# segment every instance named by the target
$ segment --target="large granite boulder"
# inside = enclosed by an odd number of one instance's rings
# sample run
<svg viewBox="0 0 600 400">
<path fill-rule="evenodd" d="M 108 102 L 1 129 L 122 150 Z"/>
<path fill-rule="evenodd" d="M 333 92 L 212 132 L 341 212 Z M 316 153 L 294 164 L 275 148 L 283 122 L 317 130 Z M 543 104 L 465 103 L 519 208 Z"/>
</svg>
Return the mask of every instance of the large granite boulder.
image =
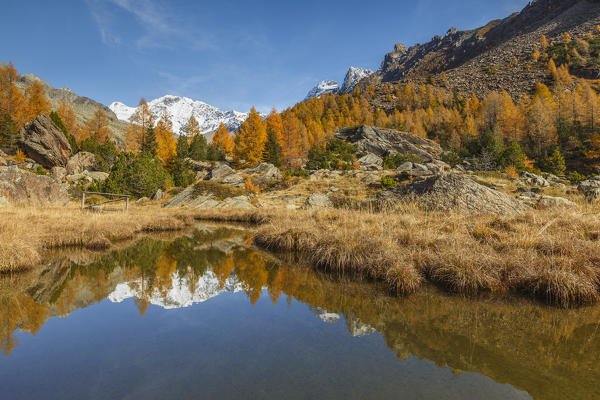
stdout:
<svg viewBox="0 0 600 400">
<path fill-rule="evenodd" d="M 96 163 L 96 158 L 94 154 L 87 152 L 79 152 L 70 158 L 67 163 L 66 168 L 68 175 L 84 173 L 82 171 L 94 171 Z"/>
<path fill-rule="evenodd" d="M 69 196 L 67 190 L 53 179 L 49 177 L 34 174 L 20 169 L 15 165 L 10 167 L 0 167 L 0 203 L 9 204 L 19 206 L 63 206 L 69 202 Z"/>
<path fill-rule="evenodd" d="M 423 209 L 430 211 L 451 212 L 457 212 L 469 215 L 474 214 L 516 215 L 530 209 L 527 205 L 513 197 L 480 184 L 466 176 L 455 174 L 441 174 L 414 183 L 389 189 L 379 193 L 377 199 L 384 205 L 391 205 L 402 203 L 414 202 Z"/>
<path fill-rule="evenodd" d="M 30 158 L 49 170 L 56 166 L 66 167 L 72 152 L 72 150 L 63 132 L 57 127 L 47 115 L 38 115 L 32 122 L 21 129 L 18 144 L 19 148 Z"/>
<path fill-rule="evenodd" d="M 433 141 L 411 134 L 390 129 L 386 129 L 368 126 L 360 126 L 356 127 L 344 128 L 335 132 L 335 137 L 357 145 L 359 152 L 368 153 L 372 153 L 380 157 L 398 153 L 403 154 L 413 154 L 427 162 L 432 161 L 441 157 L 443 151 L 439 144 Z"/>
<path fill-rule="evenodd" d="M 587 201 L 591 203 L 597 202 L 600 198 L 600 176 L 596 176 L 587 180 L 580 182 L 578 186 L 578 190 L 583 193 Z"/>
<path fill-rule="evenodd" d="M 377 171 L 383 169 L 383 159 L 375 154 L 369 153 L 359 159 L 358 158 L 358 162 L 361 170 L 370 171 Z"/>
<path fill-rule="evenodd" d="M 235 170 L 234 170 L 226 164 L 221 164 L 212 169 L 205 179 L 210 180 L 215 180 L 223 178 L 229 175 L 235 174 Z"/>
<path fill-rule="evenodd" d="M 251 176 L 253 181 L 255 185 L 263 186 L 277 181 L 282 178 L 282 174 L 280 170 L 272 164 L 266 163 L 261 163 L 254 167 L 244 170 L 243 173 Z"/>
<path fill-rule="evenodd" d="M 333 203 L 328 195 L 324 194 L 316 193 L 312 193 L 306 200 L 303 205 L 304 209 L 327 208 L 333 207 Z"/>
</svg>

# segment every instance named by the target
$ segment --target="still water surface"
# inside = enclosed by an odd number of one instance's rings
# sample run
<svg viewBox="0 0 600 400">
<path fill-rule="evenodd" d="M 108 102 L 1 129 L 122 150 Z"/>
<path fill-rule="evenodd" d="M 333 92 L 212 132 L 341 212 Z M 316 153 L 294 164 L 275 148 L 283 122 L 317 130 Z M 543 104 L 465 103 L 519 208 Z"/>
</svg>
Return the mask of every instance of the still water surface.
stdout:
<svg viewBox="0 0 600 400">
<path fill-rule="evenodd" d="M 282 399 L 600 399 L 600 308 L 559 310 L 525 302 L 510 303 L 449 297 L 430 288 L 408 298 L 395 298 L 374 284 L 331 278 L 307 269 L 284 264 L 245 245 L 248 233 L 238 227 L 200 226 L 196 231 L 175 240 L 145 238 L 128 248 L 97 256 L 80 252 L 58 256 L 43 267 L 22 275 L 0 277 L 0 343 L 4 356 L 0 356 L 0 399 Z"/>
</svg>

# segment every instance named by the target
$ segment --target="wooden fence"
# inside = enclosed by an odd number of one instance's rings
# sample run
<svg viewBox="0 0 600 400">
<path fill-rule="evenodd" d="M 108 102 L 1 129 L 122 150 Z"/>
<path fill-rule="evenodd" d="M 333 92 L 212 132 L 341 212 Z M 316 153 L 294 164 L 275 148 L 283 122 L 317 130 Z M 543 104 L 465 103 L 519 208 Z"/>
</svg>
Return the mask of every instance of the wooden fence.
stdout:
<svg viewBox="0 0 600 400">
<path fill-rule="evenodd" d="M 82 192 L 81 205 L 81 209 L 99 210 L 112 211 L 116 211 L 120 209 L 107 209 L 98 207 L 106 204 L 119 202 L 121 201 L 125 201 L 125 210 L 127 211 L 129 207 L 129 202 L 130 196 L 126 195 L 118 194 L 107 193 L 95 192 Z M 104 197 L 110 199 L 97 203 L 91 204 L 86 206 L 86 195 L 96 195 Z"/>
</svg>

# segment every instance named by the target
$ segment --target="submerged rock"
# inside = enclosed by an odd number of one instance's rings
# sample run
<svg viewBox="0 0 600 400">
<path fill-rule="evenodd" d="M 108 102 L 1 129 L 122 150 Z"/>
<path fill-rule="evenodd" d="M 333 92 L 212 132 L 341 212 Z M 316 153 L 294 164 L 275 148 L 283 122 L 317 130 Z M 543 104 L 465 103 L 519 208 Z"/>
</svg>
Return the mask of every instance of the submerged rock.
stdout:
<svg viewBox="0 0 600 400">
<path fill-rule="evenodd" d="M 457 212 L 467 214 L 486 214 L 513 215 L 526 211 L 529 207 L 515 198 L 480 184 L 465 176 L 456 174 L 441 174 L 407 185 L 386 190 L 378 194 L 377 199 L 384 204 L 394 204 L 414 201 L 425 210 L 447 212 Z"/>
</svg>

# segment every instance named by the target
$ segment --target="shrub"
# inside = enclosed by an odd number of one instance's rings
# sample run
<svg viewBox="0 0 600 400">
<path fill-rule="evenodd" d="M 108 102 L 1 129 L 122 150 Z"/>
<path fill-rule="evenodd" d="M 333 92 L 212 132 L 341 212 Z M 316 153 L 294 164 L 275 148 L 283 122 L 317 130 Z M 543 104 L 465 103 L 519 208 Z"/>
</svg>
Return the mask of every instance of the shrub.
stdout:
<svg viewBox="0 0 600 400">
<path fill-rule="evenodd" d="M 44 166 L 38 165 L 35 171 L 34 170 L 35 174 L 40 175 L 48 175 L 48 171 L 43 167 Z"/>
<path fill-rule="evenodd" d="M 398 186 L 398 182 L 391 176 L 383 176 L 381 179 L 381 186 L 384 188 L 390 188 Z"/>
<path fill-rule="evenodd" d="M 513 178 L 518 178 L 519 175 L 517 170 L 515 166 L 513 165 L 509 165 L 504 171 L 504 172 L 508 177 Z"/>
<path fill-rule="evenodd" d="M 356 160 L 355 154 L 358 150 L 356 145 L 353 145 L 339 139 L 333 139 L 326 144 L 325 148 L 318 146 L 313 147 L 309 152 L 306 168 L 310 170 L 326 169 L 333 170 L 350 170 L 354 168 Z"/>
<path fill-rule="evenodd" d="M 514 140 L 501 154 L 498 163 L 500 167 L 507 168 L 513 166 L 517 172 L 526 169 L 525 160 L 525 156 L 519 144 Z"/>
<path fill-rule="evenodd" d="M 298 177 L 307 178 L 311 175 L 310 174 L 309 172 L 305 170 L 300 169 L 298 170 L 283 170 L 283 174 L 286 176 L 291 177 Z"/>
<path fill-rule="evenodd" d="M 398 168 L 401 165 L 406 162 L 418 163 L 422 163 L 425 161 L 413 153 L 402 154 L 397 152 L 396 154 L 389 156 L 385 157 L 383 164 L 384 169 L 388 169 L 389 170 Z"/>
<path fill-rule="evenodd" d="M 572 171 L 567 175 L 567 179 L 572 182 L 576 182 L 575 183 L 583 181 L 587 179 L 588 178 L 584 175 L 576 171 Z"/>
<path fill-rule="evenodd" d="M 16 154 L 15 155 L 15 160 L 17 163 L 21 163 L 25 161 L 26 157 L 26 156 L 21 150 L 17 150 Z"/>
<path fill-rule="evenodd" d="M 110 172 L 112 166 L 119 154 L 115 144 L 111 139 L 107 138 L 103 144 L 100 144 L 95 136 L 91 136 L 81 142 L 80 151 L 90 152 L 96 156 L 96 168 L 105 172 Z"/>
<path fill-rule="evenodd" d="M 448 164 L 453 167 L 461 163 L 462 160 L 460 156 L 456 151 L 452 150 L 443 153 L 441 159 Z"/>
<path fill-rule="evenodd" d="M 136 197 L 150 197 L 159 189 L 165 190 L 170 177 L 163 168 L 160 160 L 152 158 L 146 153 L 142 153 L 138 155 L 130 153 L 124 153 L 119 156 L 112 168 L 109 176 L 103 185 L 103 191 L 113 193 L 118 193 L 129 194 Z"/>
<path fill-rule="evenodd" d="M 256 193 L 260 192 L 260 187 L 252 182 L 251 178 L 246 178 L 245 183 L 245 187 L 248 191 Z"/>
</svg>

